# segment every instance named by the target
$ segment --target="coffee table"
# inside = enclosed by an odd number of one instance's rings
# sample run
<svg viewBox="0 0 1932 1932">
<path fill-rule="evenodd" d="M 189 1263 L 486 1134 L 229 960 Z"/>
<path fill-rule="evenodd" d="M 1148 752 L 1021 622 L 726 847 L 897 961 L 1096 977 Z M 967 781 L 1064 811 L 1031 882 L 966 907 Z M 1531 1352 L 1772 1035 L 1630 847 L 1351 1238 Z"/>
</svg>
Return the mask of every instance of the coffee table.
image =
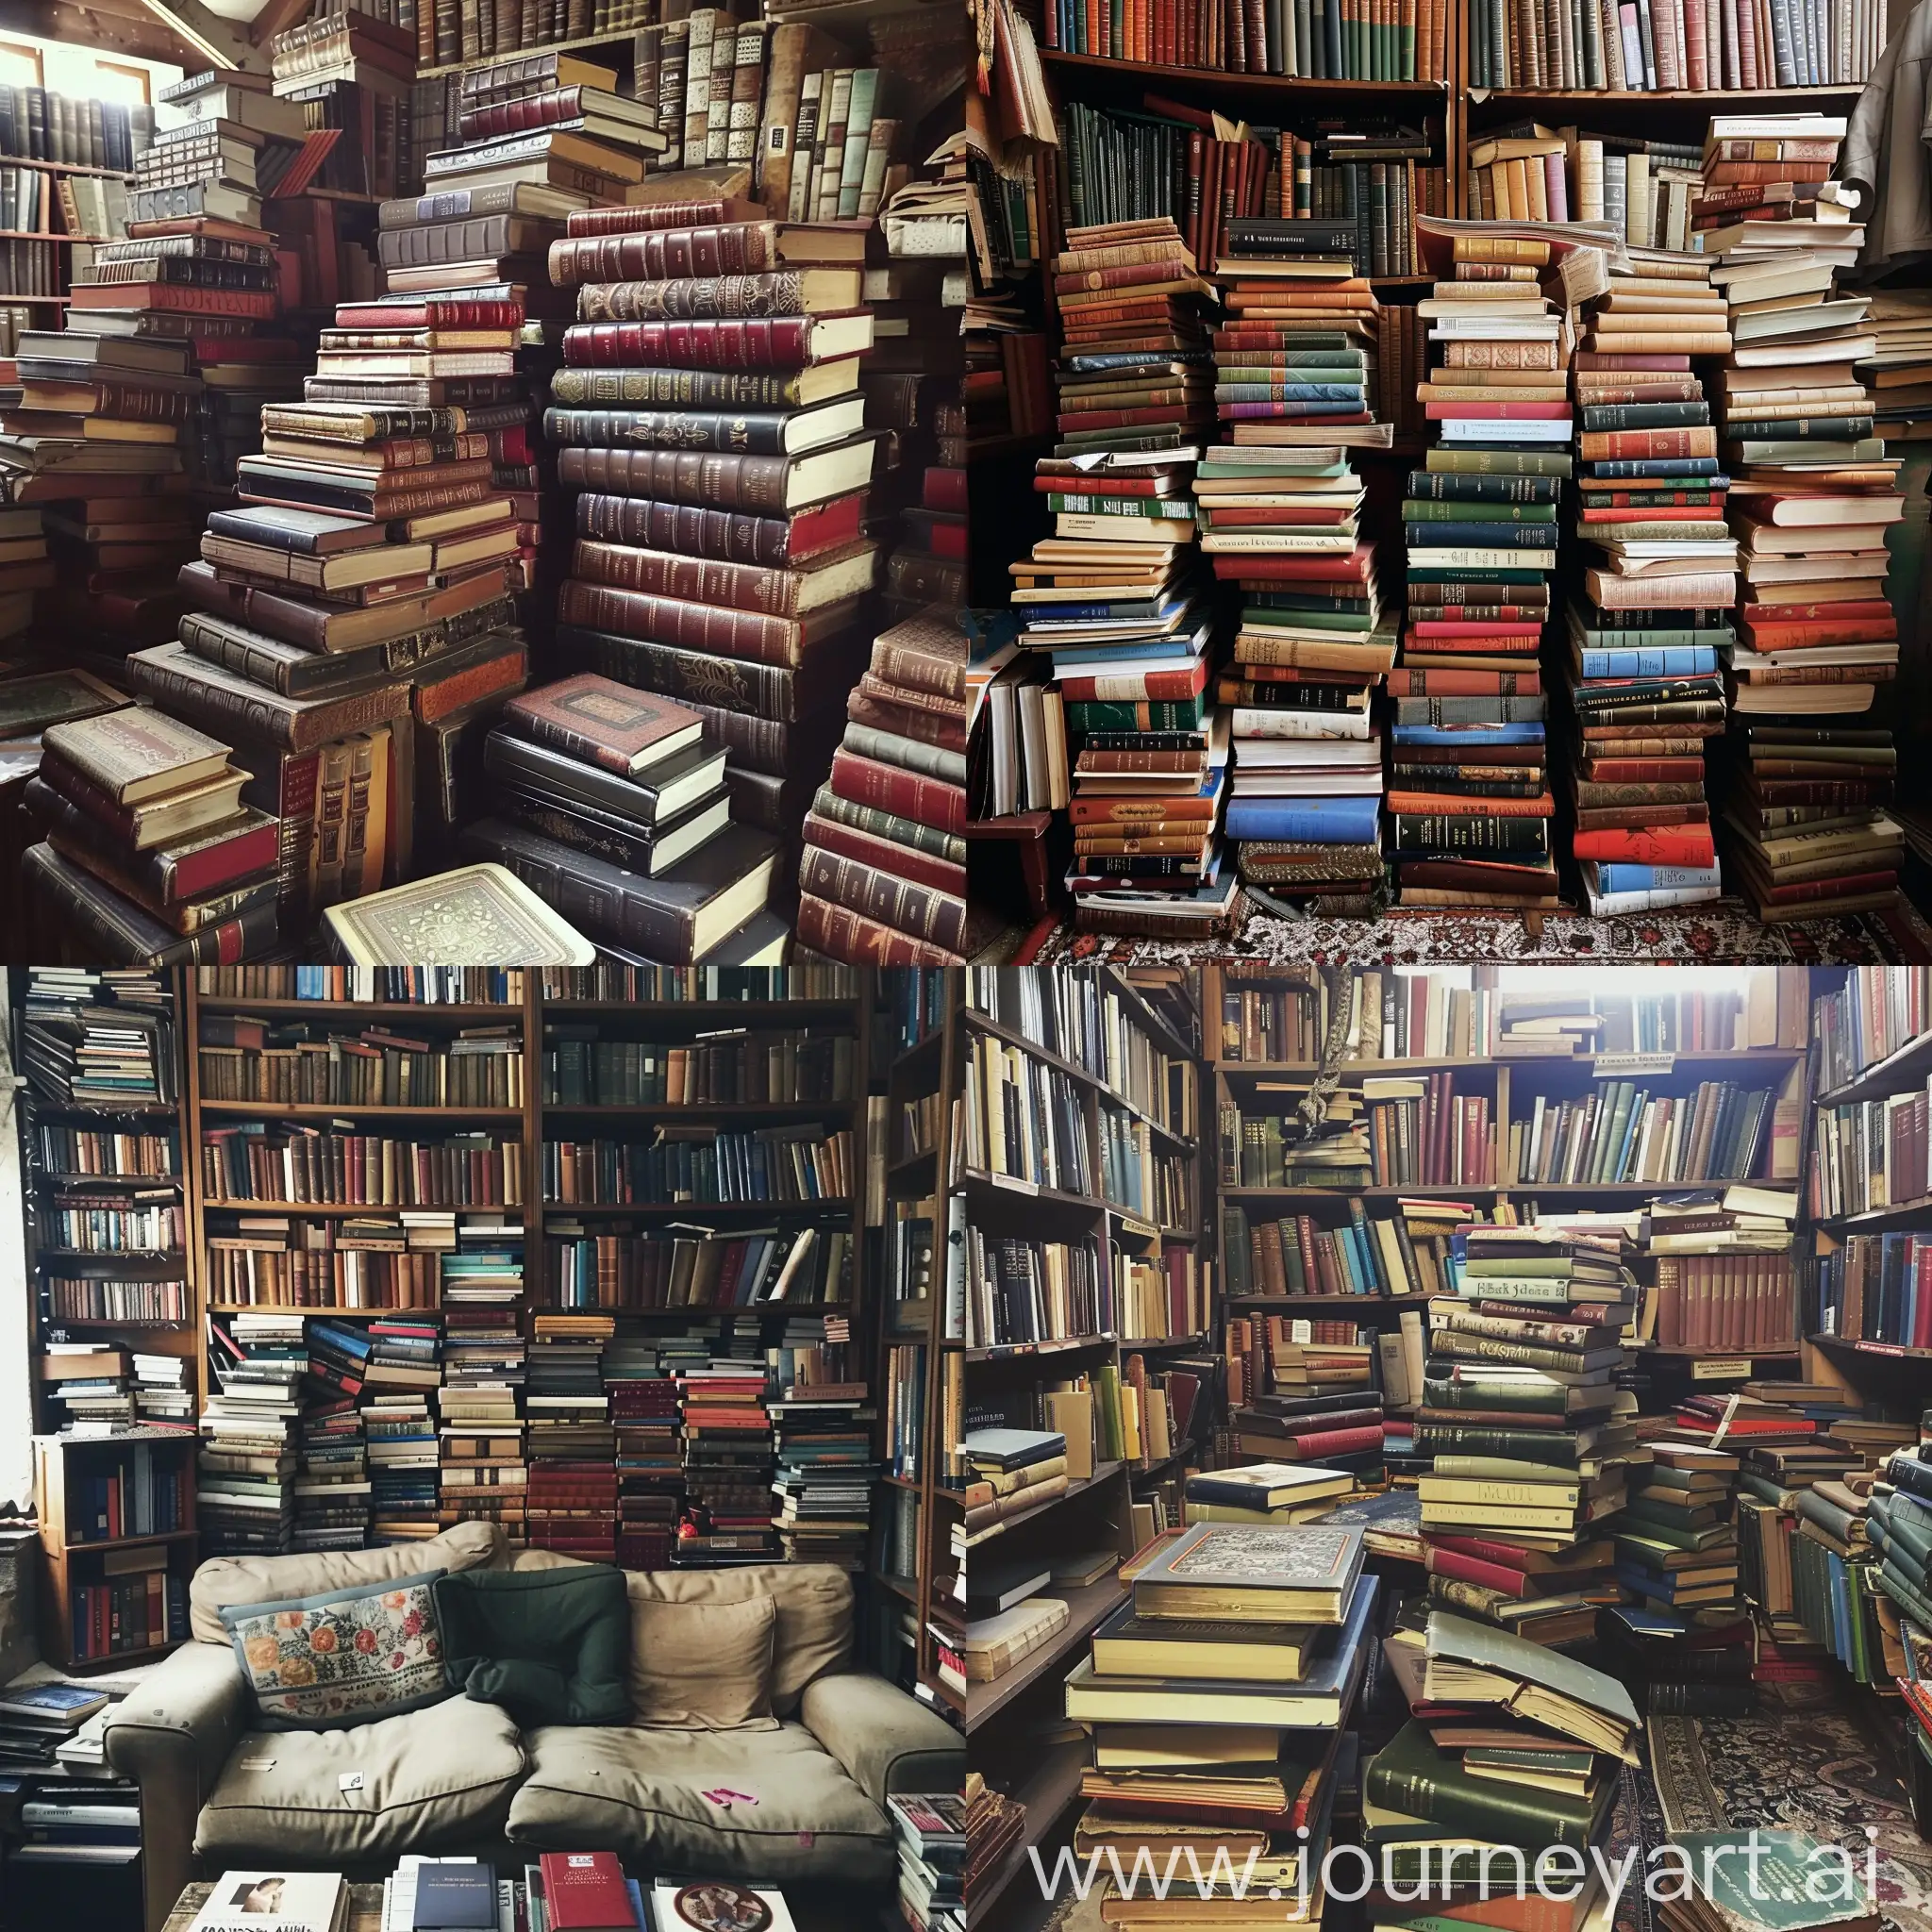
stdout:
<svg viewBox="0 0 1932 1932">
<path fill-rule="evenodd" d="M 351 1885 L 350 1890 L 351 1904 L 344 1932 L 381 1932 L 383 1889 L 381 1883 Z M 214 1890 L 212 1882 L 196 1881 L 185 1887 L 164 1924 L 162 1932 L 186 1932 Z"/>
</svg>

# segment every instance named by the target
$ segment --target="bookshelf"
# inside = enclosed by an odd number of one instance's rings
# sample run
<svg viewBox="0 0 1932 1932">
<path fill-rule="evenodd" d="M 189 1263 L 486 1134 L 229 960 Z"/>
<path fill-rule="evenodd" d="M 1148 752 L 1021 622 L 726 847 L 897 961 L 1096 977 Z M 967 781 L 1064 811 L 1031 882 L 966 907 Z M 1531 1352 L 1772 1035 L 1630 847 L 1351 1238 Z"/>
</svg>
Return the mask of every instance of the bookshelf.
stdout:
<svg viewBox="0 0 1932 1932">
<path fill-rule="evenodd" d="M 1024 1925 L 1043 1907 L 1020 1880 L 1032 1845 L 1049 1858 L 1068 1829 L 1085 1751 L 1060 1717 L 1059 1683 L 1102 1623 L 1127 1599 L 1118 1564 L 1177 1513 L 1177 1479 L 1198 1454 L 1214 1399 L 1212 1360 L 1214 1261 L 1204 1248 L 1199 1019 L 1191 975 L 1136 975 L 1104 965 L 1059 975 L 1049 1013 L 1033 1006 L 1025 975 L 973 968 L 960 1018 L 962 1106 L 968 1152 L 991 1163 L 962 1168 L 967 1227 L 966 1425 L 1056 1428 L 1069 1437 L 1067 1486 L 1041 1503 L 1010 1507 L 975 1533 L 970 1563 L 1059 1570 L 1042 1593 L 1067 1604 L 1066 1622 L 991 1681 L 969 1681 L 960 1703 L 976 1769 L 1025 1807 L 1024 1842 L 973 1886 L 967 1923 Z M 1048 1186 L 1024 1174 L 1025 1153 L 987 1135 L 990 1115 L 1005 1095 L 1004 1075 L 1038 1082 L 1067 1137 L 1053 1151 L 1066 1185 Z M 1021 1248 L 1038 1257 L 1033 1285 L 1048 1282 L 1056 1250 L 1072 1281 L 1077 1253 L 1091 1257 L 1090 1292 L 1078 1306 L 1034 1297 L 1054 1317 L 1045 1335 L 1019 1330 Z M 1167 1334 L 1148 1334 L 1126 1311 L 1145 1295 L 1149 1274 L 1166 1291 Z M 1172 1408 L 1177 1370 L 1191 1391 L 1186 1414 Z M 1007 1328 L 990 1334 L 984 1324 L 1004 1310 Z"/>
</svg>

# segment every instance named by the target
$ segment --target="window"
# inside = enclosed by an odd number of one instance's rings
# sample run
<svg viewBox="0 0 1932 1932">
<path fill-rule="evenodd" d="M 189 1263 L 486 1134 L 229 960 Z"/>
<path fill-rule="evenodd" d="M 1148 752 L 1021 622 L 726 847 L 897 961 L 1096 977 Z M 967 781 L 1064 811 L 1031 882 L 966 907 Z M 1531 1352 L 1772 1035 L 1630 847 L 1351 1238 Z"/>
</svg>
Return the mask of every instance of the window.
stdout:
<svg viewBox="0 0 1932 1932">
<path fill-rule="evenodd" d="M 96 59 L 93 92 L 101 101 L 131 107 L 148 105 L 150 101 L 150 75 L 145 68 Z"/>
<path fill-rule="evenodd" d="M 42 57 L 39 49 L 19 43 L 0 42 L 0 84 L 35 88 L 43 86 Z"/>
</svg>

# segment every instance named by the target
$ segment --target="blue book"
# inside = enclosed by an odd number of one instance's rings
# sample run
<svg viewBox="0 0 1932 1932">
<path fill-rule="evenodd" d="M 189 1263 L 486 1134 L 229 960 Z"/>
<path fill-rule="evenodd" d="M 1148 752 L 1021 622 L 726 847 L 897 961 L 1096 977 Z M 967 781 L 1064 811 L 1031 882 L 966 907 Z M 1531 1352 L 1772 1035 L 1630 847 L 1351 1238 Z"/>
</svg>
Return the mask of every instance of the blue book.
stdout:
<svg viewBox="0 0 1932 1932">
<path fill-rule="evenodd" d="M 1364 391 L 1359 385 L 1340 383 L 1302 382 L 1280 384 L 1238 382 L 1217 383 L 1215 390 L 1216 400 L 1236 401 L 1292 401 L 1331 402 L 1353 408 L 1359 406 Z"/>
<path fill-rule="evenodd" d="M 1390 728 L 1394 743 L 1434 744 L 1475 748 L 1488 744 L 1520 744 L 1540 743 L 1545 741 L 1545 726 L 1540 722 L 1450 726 L 1396 724 Z"/>
<path fill-rule="evenodd" d="M 1304 798 L 1236 797 L 1229 802 L 1226 823 L 1227 836 L 1237 839 L 1317 844 L 1370 844 L 1378 841 L 1379 797 L 1372 795 Z"/>
<path fill-rule="evenodd" d="M 1624 862 L 1598 862 L 1597 876 L 1600 891 L 1606 893 L 1700 887 L 1718 882 L 1720 874 L 1717 868 L 1657 866 Z"/>
<path fill-rule="evenodd" d="M 418 1867 L 411 1932 L 492 1932 L 498 1922 L 494 1868 L 480 1862 L 436 1862 Z"/>
<path fill-rule="evenodd" d="M 35 1729 L 60 1730 L 75 1729 L 110 1701 L 105 1693 L 78 1685 L 46 1684 L 0 1690 L 0 1721 L 30 1720 Z"/>
<path fill-rule="evenodd" d="M 1712 674 L 1718 669 L 1715 648 L 1704 646 L 1664 646 L 1642 648 L 1583 649 L 1580 654 L 1582 674 L 1586 678 L 1661 677 Z"/>
</svg>

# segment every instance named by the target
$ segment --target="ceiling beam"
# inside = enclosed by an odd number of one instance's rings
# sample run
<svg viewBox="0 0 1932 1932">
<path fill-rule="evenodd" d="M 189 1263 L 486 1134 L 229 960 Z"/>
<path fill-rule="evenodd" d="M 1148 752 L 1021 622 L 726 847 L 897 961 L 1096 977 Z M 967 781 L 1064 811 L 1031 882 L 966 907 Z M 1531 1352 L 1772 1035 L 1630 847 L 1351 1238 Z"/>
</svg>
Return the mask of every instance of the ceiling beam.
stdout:
<svg viewBox="0 0 1932 1932">
<path fill-rule="evenodd" d="M 312 0 L 269 0 L 267 4 L 247 26 L 248 39 L 258 46 L 264 44 L 275 35 L 297 24 L 308 10 Z"/>
<path fill-rule="evenodd" d="M 138 0 L 0 0 L 0 28 L 72 46 L 85 46 L 108 55 L 185 66 L 192 72 L 207 63 L 198 49 L 149 12 Z"/>
<path fill-rule="evenodd" d="M 142 0 L 149 11 L 195 50 L 196 58 L 188 63 L 191 74 L 209 67 L 267 72 L 268 57 L 234 24 L 212 13 L 200 0 Z"/>
</svg>

